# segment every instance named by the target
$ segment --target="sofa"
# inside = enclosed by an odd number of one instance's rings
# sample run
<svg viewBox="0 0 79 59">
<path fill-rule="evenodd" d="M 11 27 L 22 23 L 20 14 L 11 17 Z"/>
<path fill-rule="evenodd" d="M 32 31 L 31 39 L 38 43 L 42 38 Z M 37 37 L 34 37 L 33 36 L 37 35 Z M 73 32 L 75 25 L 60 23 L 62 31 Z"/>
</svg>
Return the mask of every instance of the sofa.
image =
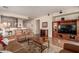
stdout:
<svg viewBox="0 0 79 59">
<path fill-rule="evenodd" d="M 25 30 L 21 29 L 20 30 L 16 30 L 15 32 L 16 38 L 18 42 L 24 42 L 28 40 L 28 39 L 32 39 L 34 35 L 32 31 L 33 30 L 27 29 L 26 30 L 24 29 Z"/>
<path fill-rule="evenodd" d="M 4 50 L 2 44 L 0 44 L 0 51 Z"/>
<path fill-rule="evenodd" d="M 60 52 L 61 53 L 79 53 L 79 43 L 77 42 L 66 42 L 68 43 L 64 43 L 64 47 L 63 48 Z"/>
</svg>

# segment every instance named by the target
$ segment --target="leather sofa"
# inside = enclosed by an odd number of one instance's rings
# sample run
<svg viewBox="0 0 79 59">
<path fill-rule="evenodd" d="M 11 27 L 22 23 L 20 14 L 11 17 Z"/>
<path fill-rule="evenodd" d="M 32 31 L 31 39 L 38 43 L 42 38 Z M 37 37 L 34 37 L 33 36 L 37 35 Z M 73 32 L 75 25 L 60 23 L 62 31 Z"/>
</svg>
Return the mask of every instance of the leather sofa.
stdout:
<svg viewBox="0 0 79 59">
<path fill-rule="evenodd" d="M 75 42 L 67 42 L 69 43 L 64 43 L 64 47 L 63 48 L 60 52 L 61 53 L 79 53 L 79 43 Z"/>
</svg>

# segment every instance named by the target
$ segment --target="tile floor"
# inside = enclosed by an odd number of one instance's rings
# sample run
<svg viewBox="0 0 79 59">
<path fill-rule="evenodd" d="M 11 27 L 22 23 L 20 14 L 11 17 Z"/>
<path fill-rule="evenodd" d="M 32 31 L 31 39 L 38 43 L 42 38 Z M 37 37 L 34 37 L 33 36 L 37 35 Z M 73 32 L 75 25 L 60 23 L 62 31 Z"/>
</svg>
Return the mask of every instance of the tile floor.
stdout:
<svg viewBox="0 0 79 59">
<path fill-rule="evenodd" d="M 44 52 L 47 52 L 47 53 L 59 53 L 63 49 L 64 43 L 71 43 L 71 44 L 76 44 L 76 45 L 79 45 L 79 43 L 75 41 L 72 41 L 72 40 L 69 41 L 69 40 L 61 40 L 61 39 L 58 39 L 58 42 L 57 41 L 54 41 L 55 44 L 53 44 L 51 39 L 49 39 L 50 40 L 49 46 L 50 46 L 48 50 L 46 50 Z M 56 44 L 56 45 L 55 45 Z"/>
<path fill-rule="evenodd" d="M 52 43 L 51 39 L 48 40 L 50 40 L 49 44 L 49 48 L 44 50 L 43 53 L 59 53 L 60 51 L 60 50 L 64 49 L 62 48 L 57 46 L 52 44 Z"/>
</svg>

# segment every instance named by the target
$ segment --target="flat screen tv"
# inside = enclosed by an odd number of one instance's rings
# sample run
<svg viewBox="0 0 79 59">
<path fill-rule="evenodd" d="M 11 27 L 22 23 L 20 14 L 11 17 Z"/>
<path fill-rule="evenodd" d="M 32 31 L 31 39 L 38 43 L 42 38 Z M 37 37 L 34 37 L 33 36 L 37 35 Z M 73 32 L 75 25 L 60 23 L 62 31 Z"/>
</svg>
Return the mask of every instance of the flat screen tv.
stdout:
<svg viewBox="0 0 79 59">
<path fill-rule="evenodd" d="M 76 24 L 65 24 L 67 25 L 61 24 L 63 25 L 59 25 L 58 28 L 58 33 L 63 33 L 76 35 L 77 33 L 77 28 Z"/>
</svg>

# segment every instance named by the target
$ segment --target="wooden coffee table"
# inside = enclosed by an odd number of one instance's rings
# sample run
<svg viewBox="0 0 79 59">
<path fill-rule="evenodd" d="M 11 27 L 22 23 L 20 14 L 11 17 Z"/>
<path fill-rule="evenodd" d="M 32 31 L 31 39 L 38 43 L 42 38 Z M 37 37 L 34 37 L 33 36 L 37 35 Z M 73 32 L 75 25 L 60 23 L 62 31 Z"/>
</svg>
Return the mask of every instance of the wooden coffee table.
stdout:
<svg viewBox="0 0 79 59">
<path fill-rule="evenodd" d="M 48 47 L 42 44 L 45 43 L 43 41 L 39 39 L 40 40 L 34 39 L 33 41 L 35 44 L 36 45 L 41 48 L 41 52 L 42 52 Z"/>
</svg>

